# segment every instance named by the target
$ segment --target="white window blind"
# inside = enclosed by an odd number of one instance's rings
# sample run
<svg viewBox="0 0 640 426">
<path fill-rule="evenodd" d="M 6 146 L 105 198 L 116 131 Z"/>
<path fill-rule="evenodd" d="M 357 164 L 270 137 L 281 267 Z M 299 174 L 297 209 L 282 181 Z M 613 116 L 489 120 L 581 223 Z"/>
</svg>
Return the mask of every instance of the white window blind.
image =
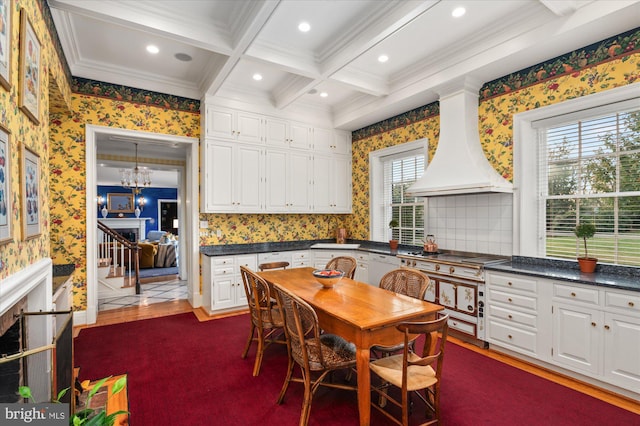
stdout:
<svg viewBox="0 0 640 426">
<path fill-rule="evenodd" d="M 422 245 L 424 237 L 424 199 L 406 195 L 406 190 L 423 175 L 425 164 L 425 156 L 419 150 L 414 150 L 382 158 L 384 173 L 383 187 L 384 193 L 384 227 L 388 228 L 389 222 L 394 218 L 400 225 L 392 229 L 389 238 L 397 239 L 401 244 L 416 245 Z"/>
<path fill-rule="evenodd" d="M 617 111 L 608 104 L 605 109 L 582 111 L 583 118 L 561 123 L 555 123 L 539 129 L 539 204 L 541 221 L 538 234 L 547 236 L 544 240 L 546 256 L 573 258 L 584 255 L 584 243 L 575 237 L 573 230 L 579 222 L 593 223 L 596 227 L 596 235 L 587 241 L 588 255 L 597 258 L 602 262 L 626 265 L 640 266 L 640 110 L 636 105 L 633 109 L 626 104 L 620 104 Z"/>
</svg>

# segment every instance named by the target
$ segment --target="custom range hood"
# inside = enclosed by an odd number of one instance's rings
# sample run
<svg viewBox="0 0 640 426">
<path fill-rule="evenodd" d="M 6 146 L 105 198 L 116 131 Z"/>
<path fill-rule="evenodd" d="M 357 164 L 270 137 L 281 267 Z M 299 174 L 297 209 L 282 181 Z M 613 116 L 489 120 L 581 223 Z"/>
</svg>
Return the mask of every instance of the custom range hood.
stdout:
<svg viewBox="0 0 640 426">
<path fill-rule="evenodd" d="M 499 192 L 513 192 L 512 184 L 497 173 L 489 163 L 480 144 L 478 121 L 478 92 L 481 85 L 469 78 L 465 78 L 440 87 L 436 91 L 440 96 L 440 135 L 436 151 L 423 176 L 408 189 L 409 195 L 424 197 Z"/>
</svg>

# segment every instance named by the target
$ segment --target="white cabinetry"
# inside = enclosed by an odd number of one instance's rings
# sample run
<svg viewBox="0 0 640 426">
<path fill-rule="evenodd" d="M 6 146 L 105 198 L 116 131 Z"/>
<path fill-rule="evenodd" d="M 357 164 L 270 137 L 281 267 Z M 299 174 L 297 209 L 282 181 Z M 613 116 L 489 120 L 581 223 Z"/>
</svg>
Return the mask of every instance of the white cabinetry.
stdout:
<svg viewBox="0 0 640 426">
<path fill-rule="evenodd" d="M 201 202 L 205 212 L 241 212 L 245 213 L 262 211 L 264 204 L 262 199 L 264 192 L 263 178 L 264 160 L 264 149 L 258 146 L 233 143 L 214 140 L 206 140 L 204 144 L 203 162 L 202 166 L 204 183 L 202 193 L 204 198 Z"/>
<path fill-rule="evenodd" d="M 372 286 L 378 286 L 382 277 L 387 273 L 401 266 L 400 260 L 394 256 L 392 256 L 374 253 L 370 253 L 369 256 L 368 268 L 369 282 Z"/>
<path fill-rule="evenodd" d="M 554 283 L 553 290 L 553 361 L 560 366 L 583 373 L 640 394 L 640 326 L 640 293 L 572 284 Z"/>
<path fill-rule="evenodd" d="M 291 267 L 312 267 L 313 264 L 310 253 L 307 249 L 303 251 L 296 251 L 291 253 L 292 258 Z"/>
<path fill-rule="evenodd" d="M 266 157 L 266 175 L 265 179 L 266 193 L 266 211 L 271 212 L 306 213 L 311 211 L 311 187 L 311 172 L 312 162 L 310 153 L 288 150 L 267 148 Z"/>
<path fill-rule="evenodd" d="M 489 342 L 527 355 L 536 357 L 540 355 L 538 328 L 538 281 L 529 277 L 518 276 L 489 272 L 486 279 L 487 303 L 486 335 Z"/>
<path fill-rule="evenodd" d="M 332 250 L 312 249 L 311 252 L 313 256 L 313 266 L 317 269 L 324 269 L 330 260 L 336 257 L 344 256 L 348 256 L 353 257 L 353 252 L 348 250 Z"/>
<path fill-rule="evenodd" d="M 253 270 L 257 269 L 256 254 L 250 254 L 248 255 L 226 256 L 202 256 L 203 294 L 203 300 L 204 306 L 209 314 L 220 311 L 233 310 L 247 306 L 247 301 L 242 280 L 240 273 L 240 266 L 245 266 Z"/>
<path fill-rule="evenodd" d="M 335 156 L 315 154 L 313 160 L 313 182 L 314 194 L 313 196 L 315 213 L 350 213 L 352 205 L 351 161 L 349 157 L 336 155 Z"/>
<path fill-rule="evenodd" d="M 265 140 L 267 145 L 278 147 L 296 148 L 298 149 L 309 150 L 312 145 L 311 139 L 312 137 L 312 130 L 310 126 L 305 124 L 274 118 L 265 118 Z"/>
<path fill-rule="evenodd" d="M 205 129 L 206 137 L 211 137 L 219 139 L 229 139 L 251 143 L 263 143 L 263 120 L 261 116 L 247 112 L 208 106 L 206 108 Z"/>
<path fill-rule="evenodd" d="M 354 278 L 355 280 L 360 282 L 369 283 L 369 274 L 368 270 L 369 260 L 369 255 L 367 252 L 355 251 L 353 257 L 355 257 L 357 261 L 357 267 Z"/>
<path fill-rule="evenodd" d="M 346 155 L 351 154 L 351 134 L 348 132 L 319 128 L 313 128 L 312 130 L 314 151 L 322 153 L 328 153 Z"/>
</svg>

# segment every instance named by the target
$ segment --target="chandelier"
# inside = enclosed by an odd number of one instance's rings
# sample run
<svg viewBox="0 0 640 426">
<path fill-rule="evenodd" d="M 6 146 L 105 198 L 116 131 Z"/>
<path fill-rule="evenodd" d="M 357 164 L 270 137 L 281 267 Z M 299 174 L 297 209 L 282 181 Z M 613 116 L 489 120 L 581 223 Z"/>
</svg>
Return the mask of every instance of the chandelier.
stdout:
<svg viewBox="0 0 640 426">
<path fill-rule="evenodd" d="M 124 188 L 131 189 L 135 195 L 139 195 L 144 187 L 147 187 L 151 185 L 151 171 L 145 168 L 139 168 L 138 163 L 138 144 L 134 142 L 135 148 L 135 167 L 132 169 L 120 169 L 119 171 L 121 175 L 121 183 Z"/>
</svg>

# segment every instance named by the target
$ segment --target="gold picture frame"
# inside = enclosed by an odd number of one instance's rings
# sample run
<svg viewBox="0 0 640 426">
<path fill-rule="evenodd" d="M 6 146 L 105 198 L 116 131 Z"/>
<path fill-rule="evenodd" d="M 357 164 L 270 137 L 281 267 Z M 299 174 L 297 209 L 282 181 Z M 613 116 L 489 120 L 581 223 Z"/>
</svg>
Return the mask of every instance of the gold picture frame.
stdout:
<svg viewBox="0 0 640 426">
<path fill-rule="evenodd" d="M 134 213 L 134 197 L 132 193 L 107 193 L 107 208 L 110 213 Z"/>
<path fill-rule="evenodd" d="M 40 187 L 41 167 L 39 154 L 29 148 L 23 143 L 22 148 L 21 177 L 21 185 L 23 240 L 27 240 L 35 238 L 41 234 L 41 211 L 42 201 Z"/>
<path fill-rule="evenodd" d="M 12 220 L 11 210 L 12 212 L 11 195 L 11 146 L 10 131 L 4 125 L 0 124 L 0 245 L 7 243 L 13 240 L 12 227 L 11 218 Z"/>
<path fill-rule="evenodd" d="M 22 8 L 20 12 L 20 40 L 19 93 L 19 107 L 29 118 L 33 122 L 38 126 L 39 122 L 40 107 L 39 102 L 41 79 L 41 45 L 33 26 L 27 15 L 26 9 Z"/>
<path fill-rule="evenodd" d="M 0 0 L 0 84 L 5 90 L 9 91 L 11 88 L 11 68 L 12 34 L 13 0 Z"/>
</svg>

